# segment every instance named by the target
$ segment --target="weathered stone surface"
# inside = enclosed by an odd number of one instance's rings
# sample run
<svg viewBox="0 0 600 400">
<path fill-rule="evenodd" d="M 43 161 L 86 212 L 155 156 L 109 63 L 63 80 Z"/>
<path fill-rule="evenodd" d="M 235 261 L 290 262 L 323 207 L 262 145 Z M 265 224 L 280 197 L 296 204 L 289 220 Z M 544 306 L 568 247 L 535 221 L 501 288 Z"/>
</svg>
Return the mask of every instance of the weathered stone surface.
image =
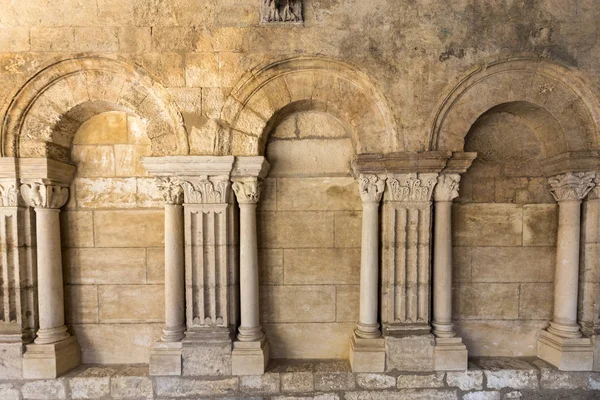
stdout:
<svg viewBox="0 0 600 400">
<path fill-rule="evenodd" d="M 453 400 L 458 399 L 456 391 L 448 390 L 430 389 L 420 390 L 406 389 L 408 390 L 394 391 L 375 391 L 371 392 L 367 391 L 363 392 L 347 392 L 345 395 L 345 399 L 352 400 L 391 400 L 395 399 L 420 400 Z"/>
<path fill-rule="evenodd" d="M 263 375 L 245 376 L 240 376 L 240 390 L 244 392 L 251 393 L 278 393 L 280 389 L 280 378 L 279 374 L 267 373 Z"/>
<path fill-rule="evenodd" d="M 536 356 L 536 343 L 539 332 L 547 326 L 547 320 L 537 321 L 517 321 L 503 320 L 469 321 L 460 321 L 454 325 L 467 346 L 470 356 L 492 356 L 513 357 Z M 511 335 L 506 335 L 507 330 L 511 332 Z"/>
<path fill-rule="evenodd" d="M 472 390 L 481 390 L 483 385 L 483 372 L 480 370 L 472 370 L 473 366 L 469 365 L 470 370 L 463 372 L 446 372 L 446 379 L 447 385 L 453 387 L 457 387 L 461 390 L 465 391 Z"/>
<path fill-rule="evenodd" d="M 55 380 L 47 380 L 31 381 L 25 382 L 21 388 L 23 399 L 30 400 L 45 400 L 49 398 L 56 399 L 66 399 L 66 381 L 63 379 L 57 379 Z"/>
<path fill-rule="evenodd" d="M 5 343 L 0 345 L 0 359 L 2 362 L 0 365 L 0 379 L 18 379 L 22 377 L 22 361 L 23 347 L 21 343 Z M 11 389 L 10 387 L 5 387 L 8 394 Z"/>
<path fill-rule="evenodd" d="M 339 140 L 304 140 L 301 148 L 291 141 L 273 141 L 267 148 L 267 157 L 272 167 L 270 174 L 272 176 L 312 176 L 326 174 L 349 174 L 350 168 L 350 162 L 353 155 L 352 145 L 349 139 L 343 139 Z M 305 157 L 309 153 L 312 157 Z"/>
<path fill-rule="evenodd" d="M 98 293 L 97 286 L 85 285 L 66 285 L 64 288 L 66 322 L 71 323 L 98 323 Z"/>
<path fill-rule="evenodd" d="M 364 389 L 385 389 L 394 388 L 396 385 L 396 379 L 391 376 L 380 374 L 356 374 L 356 382 L 359 388 Z"/>
<path fill-rule="evenodd" d="M 263 324 L 270 342 L 271 358 L 287 358 L 292 359 L 296 358 L 319 359 L 348 359 L 349 343 L 355 324 L 351 323 L 287 323 L 283 324 Z M 311 340 L 305 340 L 310 336 Z"/>
<path fill-rule="evenodd" d="M 278 210 L 287 211 L 330 210 L 362 210 L 362 205 L 358 188 L 358 184 L 356 180 L 352 178 L 279 178 L 277 184 L 277 204 Z"/>
<path fill-rule="evenodd" d="M 315 373 L 314 380 L 315 378 L 315 389 L 319 391 L 351 390 L 355 388 L 356 384 L 356 380 L 354 374 L 347 372 L 331 372 L 327 373 L 326 372 L 322 373 Z"/>
<path fill-rule="evenodd" d="M 502 396 L 500 392 L 492 391 L 480 391 L 476 392 L 473 392 L 467 393 L 463 396 L 463 400 L 501 400 L 501 396 Z"/>
<path fill-rule="evenodd" d="M 21 394 L 19 390 L 20 389 L 15 388 L 15 385 L 10 383 L 6 383 L 4 384 L 0 384 L 0 398 L 4 399 L 5 400 L 20 400 L 20 396 Z"/>
<path fill-rule="evenodd" d="M 71 395 L 73 399 L 97 399 L 102 398 L 108 395 L 110 391 L 110 376 L 102 377 L 97 377 L 93 376 L 85 377 L 78 376 L 69 380 L 69 383 L 71 391 Z"/>
<path fill-rule="evenodd" d="M 473 283 L 461 283 L 455 290 L 454 303 L 455 315 L 462 319 L 475 319 L 479 320 L 492 319 L 517 319 L 519 310 L 519 297 L 518 299 L 519 288 L 519 284 Z"/>
<path fill-rule="evenodd" d="M 342 248 L 352 247 L 356 248 L 360 248 L 361 244 L 362 213 L 357 211 L 350 211 L 346 212 L 342 211 L 335 212 L 334 221 L 334 225 L 335 247 Z"/>
<path fill-rule="evenodd" d="M 146 366 L 134 366 L 132 367 L 128 367 L 120 371 L 111 378 L 111 397 L 115 399 L 151 399 L 154 398 L 152 380 L 147 376 L 148 370 Z"/>
<path fill-rule="evenodd" d="M 541 389 L 561 390 L 566 389 L 580 389 L 584 390 L 591 389 L 589 379 L 591 374 L 583 372 L 570 372 L 558 371 L 552 367 L 547 365 L 540 368 L 541 374 L 540 385 Z"/>
<path fill-rule="evenodd" d="M 531 365 L 523 361 L 516 359 L 503 358 L 487 359 L 483 358 L 479 362 L 487 380 L 487 387 L 491 389 L 503 389 L 507 388 L 518 389 L 527 389 L 534 390 L 538 388 L 538 374 L 536 369 Z"/>
<path fill-rule="evenodd" d="M 80 208 L 136 208 L 136 193 L 137 187 L 135 178 L 77 178 L 75 181 L 75 190 L 77 202 L 77 206 Z"/>
<path fill-rule="evenodd" d="M 238 387 L 238 378 L 215 379 L 205 380 L 174 377 L 156 377 L 155 384 L 156 395 L 160 397 L 171 397 L 180 398 L 196 396 L 206 396 L 225 395 L 234 393 Z"/>
<path fill-rule="evenodd" d="M 164 257 L 165 252 L 164 248 L 146 248 L 146 254 L 147 264 L 146 277 L 147 283 L 152 284 L 159 284 L 164 283 L 165 269 Z"/>
<path fill-rule="evenodd" d="M 281 384 L 281 392 L 310 392 L 314 391 L 314 376 L 312 372 L 305 372 L 299 371 L 297 372 L 289 372 L 280 374 Z"/>
<path fill-rule="evenodd" d="M 65 277 L 65 283 L 78 284 L 141 284 L 145 283 L 146 277 L 146 254 L 145 249 L 127 248 L 90 248 L 88 249 L 79 248 L 75 249 L 68 249 L 63 254 Z"/>
<path fill-rule="evenodd" d="M 523 205 L 523 246 L 556 246 L 557 221 L 557 206 L 553 204 L 540 204 L 532 205 Z"/>
<path fill-rule="evenodd" d="M 360 297 L 360 287 L 357 285 L 336 286 L 336 321 L 341 322 L 357 322 L 359 317 Z"/>
<path fill-rule="evenodd" d="M 60 213 L 61 219 L 61 242 L 64 247 L 93 247 L 94 243 L 93 228 L 93 213 L 90 211 L 64 211 Z"/>
<path fill-rule="evenodd" d="M 259 267 L 260 281 L 261 285 L 276 285 L 283 284 L 283 275 L 284 271 L 283 260 L 284 249 L 261 249 L 259 252 Z"/>
<path fill-rule="evenodd" d="M 522 244 L 522 209 L 519 205 L 503 204 L 470 204 L 468 205 L 455 205 L 452 212 L 453 242 L 455 246 L 517 246 Z"/>
<path fill-rule="evenodd" d="M 525 283 L 521 285 L 520 292 L 520 296 L 519 315 L 521 319 L 544 320 L 549 320 L 552 316 L 552 307 L 554 296 L 554 285 L 551 283 Z"/>
<path fill-rule="evenodd" d="M 94 214 L 94 231 L 96 247 L 158 247 L 163 245 L 164 231 L 164 220 L 163 211 L 96 211 Z"/>
<path fill-rule="evenodd" d="M 228 342 L 218 343 L 192 343 L 183 347 L 182 358 L 182 371 L 184 376 L 202 376 L 227 375 L 231 374 L 231 343 Z"/>
<path fill-rule="evenodd" d="M 386 355 L 386 371 L 396 370 L 401 371 L 432 371 L 434 367 L 434 341 L 432 336 L 426 335 L 421 336 L 409 336 L 396 338 L 391 336 L 385 337 Z"/>
<path fill-rule="evenodd" d="M 99 319 L 101 323 L 117 323 L 162 322 L 164 319 L 164 286 L 160 285 L 145 285 L 141 286 L 131 285 L 123 285 L 111 286 L 101 286 L 98 291 Z"/>
<path fill-rule="evenodd" d="M 333 212 L 260 212 L 258 224 L 259 231 L 258 238 L 260 248 L 314 248 L 333 247 Z"/>
<path fill-rule="evenodd" d="M 444 373 L 434 373 L 436 374 L 418 375 L 399 375 L 397 381 L 397 387 L 400 389 L 407 389 L 430 388 L 440 388 L 444 386 Z"/>
<path fill-rule="evenodd" d="M 72 160 L 78 167 L 77 175 L 81 178 L 110 177 L 115 176 L 115 155 L 113 146 L 103 145 L 75 145 L 72 149 Z"/>
<path fill-rule="evenodd" d="M 552 282 L 554 273 L 555 257 L 556 257 L 554 248 L 546 247 L 478 247 L 472 249 L 472 256 L 471 261 L 473 282 Z"/>
</svg>

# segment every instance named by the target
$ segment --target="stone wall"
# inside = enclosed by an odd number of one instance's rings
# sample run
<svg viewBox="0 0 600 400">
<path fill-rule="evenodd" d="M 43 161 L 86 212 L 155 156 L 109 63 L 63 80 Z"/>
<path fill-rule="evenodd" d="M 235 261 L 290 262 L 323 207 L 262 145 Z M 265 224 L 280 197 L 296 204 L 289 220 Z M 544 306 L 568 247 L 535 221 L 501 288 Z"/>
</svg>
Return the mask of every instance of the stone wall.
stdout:
<svg viewBox="0 0 600 400">
<path fill-rule="evenodd" d="M 150 345 L 160 336 L 160 329 L 164 320 L 164 224 L 162 199 L 159 195 L 153 178 L 149 178 L 140 163 L 140 157 L 150 153 L 150 142 L 135 120 L 121 112 L 102 113 L 89 120 L 78 130 L 73 143 L 72 155 L 77 171 L 71 190 L 71 199 L 61 215 L 64 267 L 66 318 L 81 344 L 83 363 L 147 363 Z"/>
</svg>

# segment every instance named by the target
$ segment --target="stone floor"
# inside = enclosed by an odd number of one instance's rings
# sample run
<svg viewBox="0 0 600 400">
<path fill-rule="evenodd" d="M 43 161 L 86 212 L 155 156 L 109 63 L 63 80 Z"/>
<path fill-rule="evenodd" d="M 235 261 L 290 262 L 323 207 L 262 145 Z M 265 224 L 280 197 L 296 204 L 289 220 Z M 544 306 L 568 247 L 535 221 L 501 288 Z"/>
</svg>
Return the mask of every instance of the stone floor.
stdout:
<svg viewBox="0 0 600 400">
<path fill-rule="evenodd" d="M 513 399 L 600 399 L 600 373 L 585 373 L 561 372 L 541 360 L 529 358 L 478 358 L 470 360 L 468 372 L 425 373 L 352 374 L 346 361 L 291 361 L 275 360 L 271 362 L 268 373 L 262 376 L 228 377 L 149 377 L 147 365 L 83 366 L 56 380 L 0 381 L 0 400 L 51 399 L 181 399 L 219 398 L 234 399 L 242 398 L 265 399 L 317 399 L 321 400 L 438 399 L 490 400 Z"/>
</svg>

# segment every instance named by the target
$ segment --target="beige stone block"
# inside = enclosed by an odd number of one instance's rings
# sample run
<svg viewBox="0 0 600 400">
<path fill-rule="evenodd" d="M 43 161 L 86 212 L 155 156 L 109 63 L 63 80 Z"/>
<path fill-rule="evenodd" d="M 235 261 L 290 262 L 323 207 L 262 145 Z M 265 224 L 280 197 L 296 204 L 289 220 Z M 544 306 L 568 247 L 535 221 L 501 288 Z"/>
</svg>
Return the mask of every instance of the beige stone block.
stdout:
<svg viewBox="0 0 600 400">
<path fill-rule="evenodd" d="M 115 175 L 119 177 L 129 177 L 146 176 L 147 174 L 141 163 L 141 157 L 152 156 L 151 145 L 140 145 L 128 144 L 126 145 L 114 145 L 115 161 Z"/>
<path fill-rule="evenodd" d="M 279 178 L 277 186 L 277 206 L 278 210 L 286 211 L 331 210 L 362 210 L 362 202 L 360 198 L 357 181 L 353 178 L 343 178 Z"/>
<path fill-rule="evenodd" d="M 63 211 L 60 213 L 61 223 L 61 243 L 63 247 L 94 247 L 93 224 L 93 215 L 91 211 Z"/>
<path fill-rule="evenodd" d="M 402 375 L 398 376 L 397 383 L 397 388 L 402 389 L 435 388 L 440 388 L 444 386 L 444 373 L 438 373 L 423 375 Z"/>
<path fill-rule="evenodd" d="M 236 52 L 219 52 L 220 80 L 222 87 L 233 87 L 243 77 L 246 72 L 251 70 L 256 66 L 262 64 L 268 56 L 262 53 Z"/>
<path fill-rule="evenodd" d="M 453 282 L 470 282 L 472 279 L 472 268 L 471 264 L 472 258 L 472 248 L 468 247 L 453 247 L 452 252 L 453 259 L 452 260 L 452 276 Z"/>
<path fill-rule="evenodd" d="M 555 249 L 550 247 L 480 247 L 472 249 L 472 282 L 553 282 L 555 259 Z"/>
<path fill-rule="evenodd" d="M 167 87 L 181 87 L 185 86 L 184 58 L 182 54 L 171 52 L 165 52 L 159 53 L 153 52 L 151 53 L 142 53 L 138 59 L 140 63 L 164 85 Z"/>
<path fill-rule="evenodd" d="M 66 379 L 54 379 L 52 380 L 41 380 L 25 382 L 21 388 L 21 392 L 24 399 L 30 400 L 66 399 Z"/>
<path fill-rule="evenodd" d="M 262 211 L 275 211 L 277 208 L 277 179 L 273 178 L 268 178 L 263 181 L 263 185 L 260 200 L 258 205 L 258 209 Z"/>
<path fill-rule="evenodd" d="M 394 388 L 396 385 L 396 379 L 392 376 L 385 375 L 385 374 L 364 373 L 362 374 L 357 374 L 356 379 L 358 387 L 362 389 L 374 390 L 378 390 Z"/>
<path fill-rule="evenodd" d="M 358 321 L 360 305 L 360 289 L 358 285 L 345 285 L 336 287 L 336 322 L 356 322 Z"/>
<path fill-rule="evenodd" d="M 536 356 L 536 343 L 540 330 L 547 327 L 547 321 L 509 321 L 505 320 L 473 321 L 460 320 L 455 322 L 455 327 L 465 343 L 469 352 L 469 357 L 529 357 Z"/>
<path fill-rule="evenodd" d="M 151 145 L 152 143 L 147 135 L 146 130 L 146 122 L 139 118 L 135 116 L 131 115 L 127 115 L 127 143 L 132 144 L 147 145 Z"/>
<path fill-rule="evenodd" d="M 333 212 L 260 212 L 258 215 L 258 242 L 260 248 L 324 248 L 333 247 Z"/>
<path fill-rule="evenodd" d="M 478 179 L 473 179 L 472 186 L 472 201 L 478 203 L 493 203 L 495 198 L 495 179 L 491 178 L 480 178 Z"/>
<path fill-rule="evenodd" d="M 79 248 L 77 249 L 68 249 L 63 252 L 64 278 L 66 284 L 85 284 L 89 285 L 100 284 L 142 284 L 146 282 L 146 256 L 145 249 L 141 248 Z"/>
<path fill-rule="evenodd" d="M 259 252 L 259 263 L 260 285 L 278 285 L 283 284 L 284 269 L 283 266 L 283 257 L 284 251 L 280 249 L 261 249 Z"/>
<path fill-rule="evenodd" d="M 116 27 L 112 26 L 98 26 L 94 27 L 74 27 L 75 46 L 75 50 L 80 51 L 85 51 L 90 52 L 94 51 L 101 52 L 115 52 L 119 50 L 118 32 Z"/>
<path fill-rule="evenodd" d="M 30 34 L 29 30 L 27 26 L 6 26 L 1 30 L 0 37 L 0 52 L 15 52 L 28 51 L 31 49 Z"/>
<path fill-rule="evenodd" d="M 289 285 L 320 284 L 358 284 L 360 281 L 360 249 L 341 249 L 334 248 L 330 249 L 286 249 L 284 252 L 284 284 Z"/>
<path fill-rule="evenodd" d="M 81 346 L 82 352 L 82 363 L 87 364 L 147 364 L 152 344 L 160 337 L 163 324 L 142 323 L 144 324 L 73 324 L 72 328 Z"/>
<path fill-rule="evenodd" d="M 231 375 L 232 353 L 232 345 L 230 341 L 226 340 L 218 342 L 193 342 L 185 344 L 182 351 L 182 374 L 185 376 L 204 376 Z"/>
<path fill-rule="evenodd" d="M 64 289 L 65 309 L 65 319 L 67 323 L 98 323 L 98 293 L 97 286 L 87 285 L 65 285 Z"/>
<path fill-rule="evenodd" d="M 385 336 L 386 372 L 395 370 L 402 371 L 433 371 L 434 367 L 434 340 L 433 335 L 416 335 L 412 336 L 393 337 L 391 336 Z"/>
<path fill-rule="evenodd" d="M 275 286 L 263 287 L 260 294 L 261 314 L 261 321 L 265 323 L 290 322 L 331 322 L 335 321 L 335 286 L 291 286 L 287 285 L 285 286 Z"/>
<path fill-rule="evenodd" d="M 518 246 L 522 244 L 522 207 L 518 205 L 506 204 L 463 204 L 465 205 L 454 204 L 452 212 L 453 242 L 455 246 Z"/>
<path fill-rule="evenodd" d="M 136 178 L 136 203 L 139 208 L 164 208 L 164 198 L 162 194 L 157 185 L 157 182 L 155 178 Z"/>
<path fill-rule="evenodd" d="M 356 387 L 356 382 L 354 374 L 350 372 L 316 372 L 314 376 L 315 382 L 315 390 L 320 391 L 352 390 Z"/>
<path fill-rule="evenodd" d="M 157 396 L 161 398 L 183 397 L 192 398 L 197 398 L 221 396 L 235 393 L 238 386 L 238 379 L 234 377 L 215 379 L 205 379 L 201 380 L 196 378 L 170 377 L 157 377 L 155 380 L 155 391 Z"/>
<path fill-rule="evenodd" d="M 466 371 L 462 371 L 446 372 L 446 381 L 449 387 L 457 387 L 461 390 L 465 391 L 472 390 L 482 390 L 483 384 L 483 372 L 471 364 L 467 367 L 470 369 Z"/>
<path fill-rule="evenodd" d="M 124 369 L 119 371 L 116 375 L 111 378 L 111 395 L 113 399 L 153 399 L 153 391 L 152 382 L 148 375 L 148 366 L 129 366 Z"/>
<path fill-rule="evenodd" d="M 163 210 L 149 210 L 145 211 L 138 210 L 134 211 L 94 211 L 94 226 L 95 242 L 97 247 L 158 247 L 163 246 L 164 236 L 164 214 Z"/>
<path fill-rule="evenodd" d="M 336 211 L 334 215 L 334 227 L 335 247 L 340 248 L 361 248 L 362 224 L 362 212 L 358 211 Z"/>
<path fill-rule="evenodd" d="M 5 400 L 20 400 L 21 396 L 20 398 L 21 393 L 20 393 L 19 389 L 15 388 L 16 385 L 11 383 L 3 383 L 5 384 L 0 384 L 0 398 L 4 399 Z"/>
<path fill-rule="evenodd" d="M 208 52 L 203 53 L 192 53 L 186 55 L 185 64 L 185 76 L 186 86 L 191 87 L 220 87 L 221 85 L 219 66 L 218 56 L 216 53 Z"/>
<path fill-rule="evenodd" d="M 196 28 L 189 26 L 158 26 L 153 29 L 152 36 L 152 46 L 154 51 L 164 52 L 165 51 L 175 51 L 190 52 L 195 50 L 197 37 Z"/>
<path fill-rule="evenodd" d="M 14 343 L 0 343 L 0 358 L 2 362 L 0 366 L 0 379 L 4 380 L 17 379 L 21 379 L 23 371 L 22 363 L 23 357 L 23 346 L 21 342 Z M 0 394 L 3 392 L 0 389 Z M 1 384 L 0 388 L 2 388 Z"/>
<path fill-rule="evenodd" d="M 173 100 L 177 105 L 181 113 L 185 114 L 187 113 L 191 114 L 202 115 L 202 100 L 203 90 L 200 88 L 170 88 L 169 91 Z"/>
<path fill-rule="evenodd" d="M 98 290 L 99 314 L 99 320 L 103 323 L 124 323 L 147 322 L 160 322 L 164 321 L 164 285 L 110 285 L 108 286 L 100 286 Z"/>
<path fill-rule="evenodd" d="M 308 176 L 329 175 L 333 174 L 345 176 L 350 174 L 350 163 L 354 154 L 354 149 L 350 139 L 339 139 L 321 140 L 307 139 L 300 141 L 273 141 L 267 146 L 266 155 L 271 165 L 270 176 L 274 177 L 291 176 Z M 310 157 L 305 156 L 310 153 Z"/>
<path fill-rule="evenodd" d="M 124 144 L 128 143 L 128 137 L 127 114 L 120 112 L 106 112 L 91 118 L 82 124 L 77 132 L 73 141 L 73 145 L 99 145 Z"/>
<path fill-rule="evenodd" d="M 83 376 L 79 375 L 70 379 L 69 384 L 71 391 L 71 395 L 72 399 L 101 399 L 110 394 L 110 376 Z"/>
<path fill-rule="evenodd" d="M 216 87 L 218 88 L 204 87 L 206 88 L 202 88 L 202 114 L 210 118 L 216 119 L 221 117 L 221 111 L 229 93 L 229 89 Z"/>
<path fill-rule="evenodd" d="M 518 319 L 519 297 L 519 284 L 473 283 L 461 283 L 453 289 L 453 297 L 454 317 L 461 319 L 480 319 L 484 320 L 489 319 Z"/>
<path fill-rule="evenodd" d="M 139 53 L 151 51 L 151 27 L 140 27 L 122 26 L 117 28 L 117 33 L 119 41 L 119 51 L 129 53 Z"/>
<path fill-rule="evenodd" d="M 77 207 L 80 208 L 136 208 L 136 178 L 75 178 L 75 192 Z"/>
<path fill-rule="evenodd" d="M 350 138 L 347 129 L 342 122 L 328 113 L 317 111 L 302 111 L 294 114 L 287 118 L 279 124 L 271 135 L 272 138 L 279 139 L 310 139 L 321 138 L 325 139 L 338 138 Z"/>
<path fill-rule="evenodd" d="M 303 392 L 310 392 L 314 391 L 314 376 L 312 372 L 289 372 L 280 374 L 281 384 L 281 391 L 284 392 L 300 393 Z"/>
<path fill-rule="evenodd" d="M 544 320 L 549 320 L 552 316 L 554 285 L 551 283 L 521 283 L 520 295 L 519 318 L 521 319 Z"/>
<path fill-rule="evenodd" d="M 315 359 L 348 359 L 349 343 L 355 324 L 324 323 L 289 323 L 287 324 L 266 324 L 263 326 L 267 334 L 271 349 L 271 359 L 287 358 L 292 359 L 296 358 Z M 312 339 L 306 340 L 307 336 Z"/>
<path fill-rule="evenodd" d="M 550 204 L 539 204 L 533 205 L 529 204 L 523 206 L 523 246 L 556 246 L 557 224 L 558 211 L 556 205 Z"/>
<path fill-rule="evenodd" d="M 31 27 L 30 33 L 31 49 L 33 51 L 71 51 L 76 49 L 74 28 L 70 27 Z"/>
<path fill-rule="evenodd" d="M 240 391 L 247 393 L 263 393 L 267 394 L 272 393 L 279 393 L 280 387 L 280 375 L 276 373 L 266 373 L 262 375 L 240 376 Z"/>
<path fill-rule="evenodd" d="M 113 149 L 113 146 L 105 145 L 74 145 L 72 148 L 71 155 L 73 163 L 77 166 L 77 176 L 81 178 L 106 177 L 111 177 L 115 176 L 115 157 Z"/>
<path fill-rule="evenodd" d="M 514 389 L 523 389 L 534 390 L 538 389 L 538 369 L 523 360 L 515 359 L 489 358 L 491 359 L 482 359 L 479 363 L 487 379 L 487 387 L 491 389 L 503 389 L 507 388 Z"/>
<path fill-rule="evenodd" d="M 160 284 L 164 283 L 165 275 L 165 252 L 164 248 L 150 248 L 146 249 L 147 267 L 146 275 L 147 283 L 152 284 Z"/>
</svg>

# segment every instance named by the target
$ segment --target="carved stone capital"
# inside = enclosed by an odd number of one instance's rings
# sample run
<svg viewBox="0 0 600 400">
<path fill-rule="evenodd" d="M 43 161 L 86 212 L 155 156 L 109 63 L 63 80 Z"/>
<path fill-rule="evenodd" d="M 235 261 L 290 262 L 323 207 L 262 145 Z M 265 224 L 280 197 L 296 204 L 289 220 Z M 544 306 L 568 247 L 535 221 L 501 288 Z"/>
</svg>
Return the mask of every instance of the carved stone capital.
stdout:
<svg viewBox="0 0 600 400">
<path fill-rule="evenodd" d="M 0 207 L 15 207 L 19 205 L 19 190 L 16 183 L 0 183 Z"/>
<path fill-rule="evenodd" d="M 434 188 L 437 182 L 438 173 L 428 173 L 416 174 L 413 173 L 409 174 L 399 174 L 392 177 L 388 177 L 387 182 L 389 193 L 389 198 L 391 201 L 406 202 L 430 202 L 433 194 Z"/>
<path fill-rule="evenodd" d="M 180 184 L 183 189 L 184 197 L 185 204 L 224 204 L 228 202 L 229 194 L 230 182 L 224 179 L 220 180 L 212 180 L 204 179 L 197 182 L 181 181 Z"/>
<path fill-rule="evenodd" d="M 359 178 L 359 190 L 361 198 L 364 203 L 379 203 L 382 197 L 385 190 L 385 184 L 386 178 L 382 178 L 377 175 L 365 175 L 361 174 Z"/>
<path fill-rule="evenodd" d="M 595 186 L 594 179 L 596 174 L 592 172 L 579 172 L 577 173 L 568 173 L 562 174 L 549 178 L 549 190 L 557 202 L 575 200 L 582 201 Z"/>
<path fill-rule="evenodd" d="M 41 182 L 30 182 L 21 184 L 21 195 L 26 204 L 31 207 L 38 208 L 60 209 L 61 207 L 65 205 L 69 197 L 69 190 L 67 187 Z"/>
<path fill-rule="evenodd" d="M 166 178 L 156 178 L 156 183 L 158 187 L 162 194 L 166 204 L 177 205 L 182 205 L 184 198 L 183 193 L 183 189 L 179 180 L 172 178 L 168 177 Z"/>
<path fill-rule="evenodd" d="M 437 179 L 437 184 L 434 190 L 434 200 L 440 202 L 450 202 L 459 196 L 459 183 L 461 178 L 459 174 L 440 174 Z"/>
<path fill-rule="evenodd" d="M 253 179 L 241 180 L 233 182 L 233 189 L 239 204 L 255 204 L 259 201 L 262 189 L 262 182 L 255 178 Z"/>
</svg>

